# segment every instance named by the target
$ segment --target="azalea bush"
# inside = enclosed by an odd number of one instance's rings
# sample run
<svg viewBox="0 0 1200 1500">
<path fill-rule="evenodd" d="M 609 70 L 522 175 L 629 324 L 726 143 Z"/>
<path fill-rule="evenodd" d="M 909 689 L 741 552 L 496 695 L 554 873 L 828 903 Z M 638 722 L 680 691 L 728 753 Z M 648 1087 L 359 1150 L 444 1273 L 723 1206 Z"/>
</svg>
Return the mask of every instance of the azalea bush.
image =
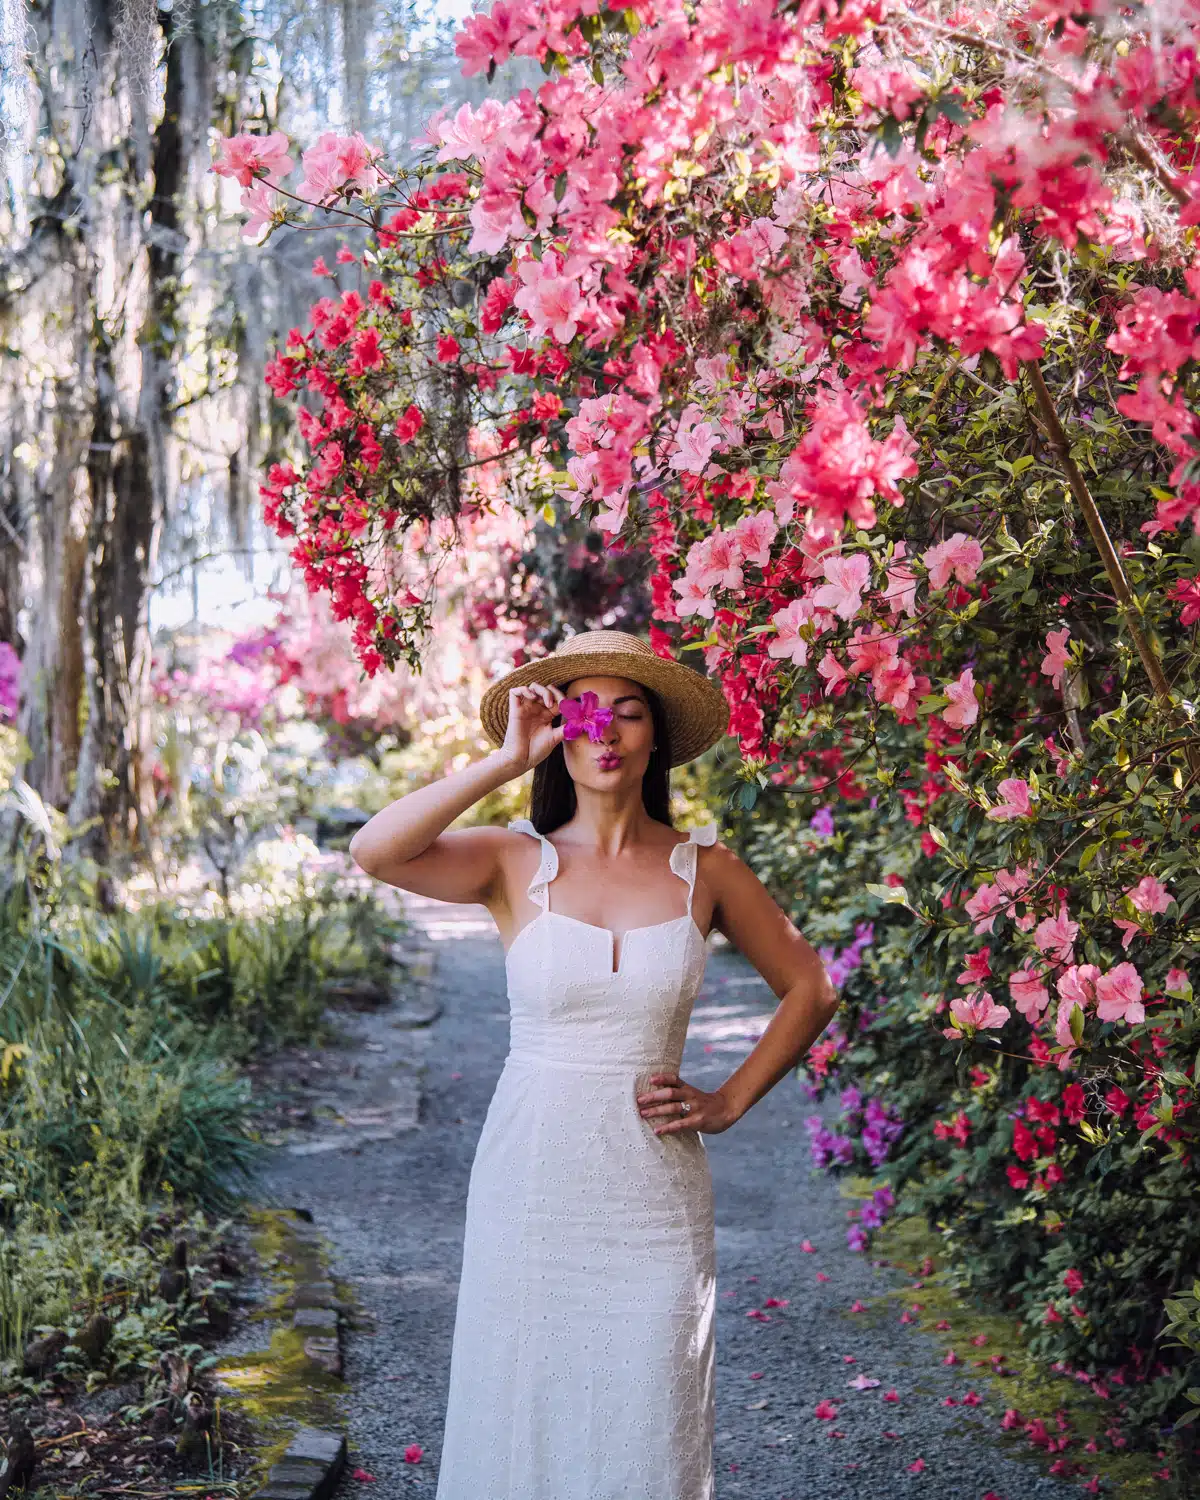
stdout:
<svg viewBox="0 0 1200 1500">
<path fill-rule="evenodd" d="M 725 688 L 738 754 L 730 811 L 746 815 L 744 848 L 762 853 L 753 825 L 780 797 L 792 833 L 822 807 L 850 805 L 861 846 L 879 857 L 853 890 L 835 880 L 839 921 L 874 920 L 876 939 L 852 979 L 889 1002 L 850 1047 L 906 1123 L 895 1160 L 980 1286 L 1016 1300 L 1046 1361 L 1140 1384 L 1138 1421 L 1169 1424 L 1188 1409 L 1189 1354 L 1162 1345 L 1166 1303 L 1200 1268 L 1200 1238 L 1184 1208 L 1195 1197 L 1197 875 L 1200 513 L 1200 170 L 1200 12 L 1195 5 L 1009 5 L 754 3 L 553 7 L 527 0 L 469 18 L 458 43 L 468 73 L 532 55 L 548 75 L 541 89 L 430 121 L 424 162 L 396 169 L 359 136 L 326 135 L 294 161 L 288 140 L 245 130 L 223 142 L 214 170 L 240 182 L 254 235 L 326 210 L 343 215 L 351 236 L 328 290 L 270 367 L 272 389 L 292 401 L 305 452 L 266 475 L 264 507 L 308 581 L 352 627 L 365 672 L 419 659 L 437 586 L 423 538 L 499 504 L 592 522 L 618 551 L 647 548 L 654 648 L 690 652 Z"/>
</svg>

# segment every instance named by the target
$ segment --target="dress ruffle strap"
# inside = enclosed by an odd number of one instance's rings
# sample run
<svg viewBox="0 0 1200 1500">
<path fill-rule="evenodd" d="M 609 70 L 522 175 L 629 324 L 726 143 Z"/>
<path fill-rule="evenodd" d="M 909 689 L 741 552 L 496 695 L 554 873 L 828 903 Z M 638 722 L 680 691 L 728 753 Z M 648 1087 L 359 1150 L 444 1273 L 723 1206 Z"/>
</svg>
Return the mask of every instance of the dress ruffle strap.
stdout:
<svg viewBox="0 0 1200 1500">
<path fill-rule="evenodd" d="M 527 888 L 527 893 L 531 901 L 543 909 L 547 909 L 548 885 L 558 874 L 558 857 L 556 848 L 548 838 L 538 832 L 529 818 L 519 818 L 509 821 L 508 828 L 526 833 L 538 839 L 541 845 L 541 858 L 537 869 Z M 672 850 L 669 859 L 670 869 L 688 883 L 688 914 L 690 914 L 697 864 L 697 847 L 714 845 L 718 836 L 717 824 L 712 822 L 690 830 L 688 840 L 675 846 Z"/>
<path fill-rule="evenodd" d="M 558 857 L 554 845 L 536 829 L 529 818 L 519 818 L 509 821 L 509 829 L 527 833 L 539 840 L 541 845 L 541 856 L 539 865 L 527 888 L 527 894 L 532 902 L 544 910 L 547 909 L 548 895 L 547 886 L 558 873 Z"/>
</svg>

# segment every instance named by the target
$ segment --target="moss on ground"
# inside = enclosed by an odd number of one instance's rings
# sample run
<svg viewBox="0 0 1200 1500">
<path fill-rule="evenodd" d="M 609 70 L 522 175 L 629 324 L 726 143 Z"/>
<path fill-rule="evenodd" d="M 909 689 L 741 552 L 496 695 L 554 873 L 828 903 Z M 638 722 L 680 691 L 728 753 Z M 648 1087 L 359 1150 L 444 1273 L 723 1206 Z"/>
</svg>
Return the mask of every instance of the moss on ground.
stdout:
<svg viewBox="0 0 1200 1500">
<path fill-rule="evenodd" d="M 302 1233 L 303 1220 L 292 1212 L 254 1209 L 248 1215 L 254 1252 L 272 1283 L 271 1297 L 252 1315 L 253 1320 L 272 1325 L 268 1347 L 219 1361 L 213 1372 L 253 1425 L 259 1444 L 247 1493 L 263 1482 L 268 1468 L 280 1459 L 299 1426 L 344 1430 L 347 1383 L 324 1370 L 304 1352 L 305 1332 L 292 1328 L 290 1303 L 299 1284 L 317 1279 L 329 1280 L 327 1256 L 311 1233 Z M 342 1287 L 334 1285 L 341 1299 Z"/>
</svg>

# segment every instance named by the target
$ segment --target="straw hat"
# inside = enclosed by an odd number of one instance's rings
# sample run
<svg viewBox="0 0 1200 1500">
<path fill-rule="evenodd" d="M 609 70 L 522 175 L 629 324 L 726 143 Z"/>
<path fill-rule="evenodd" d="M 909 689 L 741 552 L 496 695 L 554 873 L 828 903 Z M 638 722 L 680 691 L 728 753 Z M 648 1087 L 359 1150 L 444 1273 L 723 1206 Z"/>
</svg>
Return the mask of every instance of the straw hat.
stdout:
<svg viewBox="0 0 1200 1500">
<path fill-rule="evenodd" d="M 509 689 L 528 684 L 563 686 L 574 679 L 598 675 L 627 677 L 654 690 L 661 697 L 667 721 L 672 765 L 683 764 L 699 755 L 725 734 L 731 711 L 720 686 L 690 667 L 657 655 L 649 644 L 636 636 L 612 629 L 577 633 L 561 643 L 554 652 L 518 667 L 488 687 L 481 700 L 480 715 L 485 732 L 496 747 L 502 746 L 507 730 Z"/>
</svg>

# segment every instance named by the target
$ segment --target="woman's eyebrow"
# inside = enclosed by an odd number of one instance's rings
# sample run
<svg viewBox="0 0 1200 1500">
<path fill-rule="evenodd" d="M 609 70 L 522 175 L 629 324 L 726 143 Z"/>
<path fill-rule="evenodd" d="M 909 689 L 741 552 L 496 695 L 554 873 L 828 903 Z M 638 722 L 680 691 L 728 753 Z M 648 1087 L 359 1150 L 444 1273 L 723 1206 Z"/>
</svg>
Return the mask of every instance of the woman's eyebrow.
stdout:
<svg viewBox="0 0 1200 1500">
<path fill-rule="evenodd" d="M 617 704 L 629 701 L 635 702 L 639 704 L 644 704 L 645 700 L 641 699 L 639 695 L 627 695 L 613 699 L 613 707 Z"/>
</svg>

